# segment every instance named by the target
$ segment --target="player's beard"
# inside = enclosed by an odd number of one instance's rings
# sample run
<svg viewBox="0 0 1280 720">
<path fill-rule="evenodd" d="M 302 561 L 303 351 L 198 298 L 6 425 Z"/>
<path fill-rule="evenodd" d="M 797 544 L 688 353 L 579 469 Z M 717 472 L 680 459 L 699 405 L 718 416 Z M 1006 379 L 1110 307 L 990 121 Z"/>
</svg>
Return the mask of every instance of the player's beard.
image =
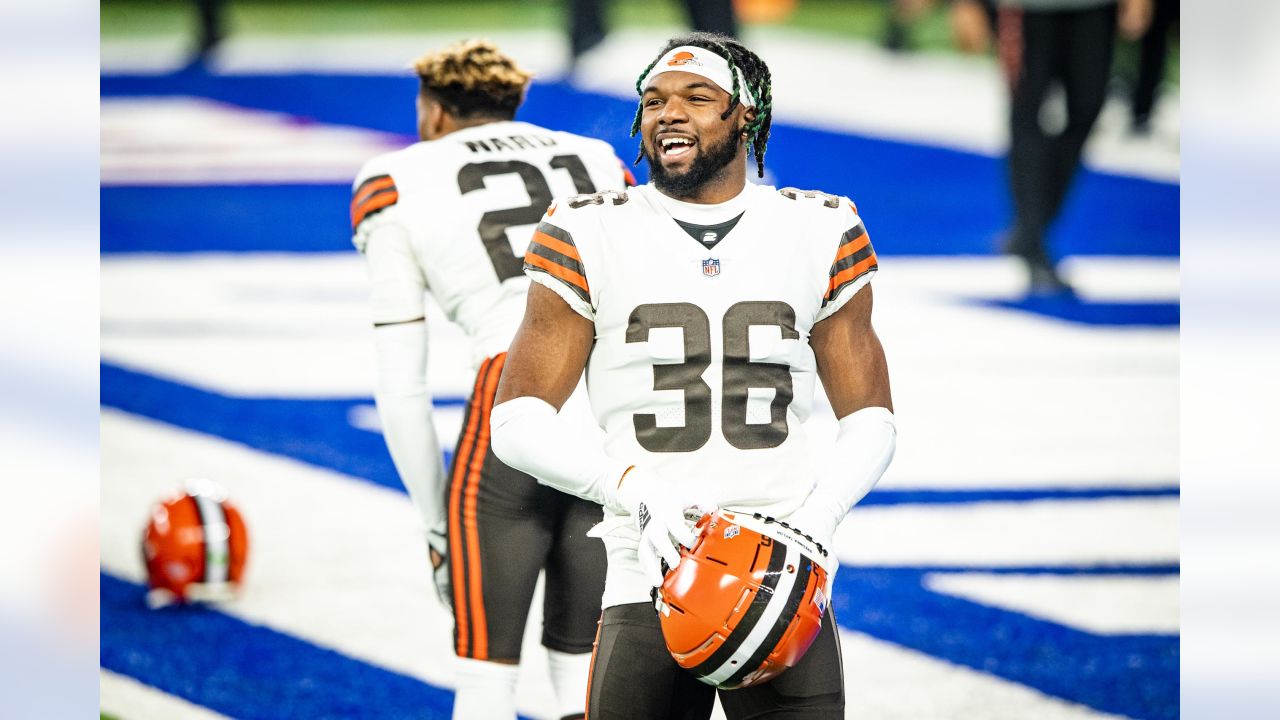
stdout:
<svg viewBox="0 0 1280 720">
<path fill-rule="evenodd" d="M 737 158 L 737 136 L 730 133 L 719 143 L 706 146 L 700 150 L 688 169 L 682 173 L 671 173 L 666 170 L 659 157 L 645 150 L 645 157 L 649 164 L 652 181 L 657 189 L 672 198 L 681 199 L 694 197 L 703 186 Z"/>
</svg>

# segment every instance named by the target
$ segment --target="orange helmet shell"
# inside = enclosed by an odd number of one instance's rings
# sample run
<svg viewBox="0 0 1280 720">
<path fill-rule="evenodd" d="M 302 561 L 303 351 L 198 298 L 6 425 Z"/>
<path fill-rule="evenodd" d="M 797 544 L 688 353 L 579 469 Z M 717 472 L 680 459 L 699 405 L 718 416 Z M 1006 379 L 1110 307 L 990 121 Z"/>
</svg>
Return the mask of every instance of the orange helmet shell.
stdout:
<svg viewBox="0 0 1280 720">
<path fill-rule="evenodd" d="M 798 662 L 819 634 L 828 601 L 826 593 L 827 572 L 817 561 L 827 553 L 811 539 L 768 517 L 721 510 L 702 517 L 695 528 L 699 533 L 692 549 L 681 548 L 681 563 L 667 574 L 655 597 L 666 646 L 678 665 L 696 674 L 701 681 L 728 690 L 767 682 Z"/>
<path fill-rule="evenodd" d="M 157 597 L 167 595 L 166 599 L 187 602 L 230 594 L 240 583 L 248 553 L 247 531 L 239 510 L 225 499 L 225 495 L 215 484 L 192 484 L 186 492 L 157 504 L 153 509 L 143 537 L 142 548 L 154 604 Z"/>
</svg>

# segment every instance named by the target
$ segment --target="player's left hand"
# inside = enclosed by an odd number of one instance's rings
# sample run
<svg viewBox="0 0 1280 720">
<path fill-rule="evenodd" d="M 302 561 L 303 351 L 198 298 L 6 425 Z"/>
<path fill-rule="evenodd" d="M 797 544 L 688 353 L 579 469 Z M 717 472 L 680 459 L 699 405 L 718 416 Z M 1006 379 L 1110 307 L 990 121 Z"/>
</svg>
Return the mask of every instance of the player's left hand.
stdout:
<svg viewBox="0 0 1280 720">
<path fill-rule="evenodd" d="M 834 533 L 841 519 L 811 496 L 796 511 L 781 519 L 794 530 L 812 539 L 821 549 L 826 551 L 825 556 L 819 555 L 819 561 L 830 574 L 837 565 L 832 545 Z"/>
</svg>

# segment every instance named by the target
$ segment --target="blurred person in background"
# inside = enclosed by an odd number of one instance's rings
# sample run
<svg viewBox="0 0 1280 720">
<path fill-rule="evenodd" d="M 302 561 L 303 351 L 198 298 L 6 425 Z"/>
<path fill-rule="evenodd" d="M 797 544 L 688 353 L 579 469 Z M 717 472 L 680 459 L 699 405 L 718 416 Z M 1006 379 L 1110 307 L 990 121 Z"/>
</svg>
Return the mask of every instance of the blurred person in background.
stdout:
<svg viewBox="0 0 1280 720">
<path fill-rule="evenodd" d="M 923 18 L 934 6 L 934 0 L 887 0 L 889 6 L 886 16 L 885 30 L 882 39 L 882 44 L 887 50 L 896 51 L 908 50 L 912 48 L 911 35 L 911 28 Z"/>
<path fill-rule="evenodd" d="M 1059 274 L 1045 241 L 1049 226 L 1058 215 L 1080 163 L 1083 148 L 1106 99 L 1117 25 L 1123 37 L 1135 40 L 1145 32 L 1151 17 L 1153 0 L 994 0 L 998 56 L 1011 94 L 1009 173 L 1015 216 L 1003 250 L 1020 258 L 1028 270 L 1030 293 L 1038 295 L 1071 294 L 1072 288 Z M 991 9 L 982 5 L 993 0 L 956 0 L 952 13 L 953 30 L 960 48 L 976 52 L 989 46 Z M 1042 125 L 1041 112 L 1051 86 L 1061 86 L 1067 102 L 1065 127 L 1051 132 Z"/>
<path fill-rule="evenodd" d="M 492 418 L 493 447 L 503 459 L 556 487 L 603 505 L 607 519 L 597 531 L 604 538 L 610 562 L 587 708 L 591 718 L 709 718 L 720 682 L 738 683 L 761 664 L 758 648 L 729 640 L 693 671 L 682 669 L 667 649 L 652 595 L 665 573 L 683 562 L 677 547 L 694 545 L 686 509 L 730 508 L 777 518 L 827 548 L 841 519 L 875 484 L 892 459 L 896 435 L 885 353 L 871 323 L 877 259 L 858 211 L 846 197 L 747 183 L 748 155 L 761 177 L 773 113 L 770 69 L 756 54 L 732 38 L 695 33 L 670 40 L 636 79 L 640 100 L 632 127 L 654 181 L 623 193 L 601 193 L 558 201 L 545 215 L 526 258 L 526 271 L 535 282 L 499 388 Z M 813 644 L 795 666 L 770 681 L 718 694 L 727 718 L 780 717 L 835 720 L 844 718 L 844 677 L 833 611 L 828 610 Z M 840 423 L 831 466 L 809 469 L 804 426 L 819 377 Z M 604 444 L 579 432 L 558 412 L 586 366 L 592 407 L 607 436 Z M 754 633 L 768 627 L 764 620 L 746 628 Z"/>
<path fill-rule="evenodd" d="M 600 44 L 608 34 L 605 5 L 609 0 L 567 0 L 566 9 L 568 16 L 571 54 L 574 64 L 584 54 Z M 694 30 L 736 37 L 738 33 L 737 21 L 732 0 L 683 0 L 690 24 Z"/>
<path fill-rule="evenodd" d="M 208 62 L 213 52 L 225 37 L 224 19 L 225 0 L 196 0 L 199 23 L 196 50 L 191 62 L 195 65 L 204 64 Z"/>
<path fill-rule="evenodd" d="M 508 347 L 520 321 L 529 281 L 522 271 L 529 232 L 555 196 L 625 188 L 631 177 L 607 143 L 513 120 L 532 76 L 487 41 L 471 40 L 423 56 L 414 63 L 421 85 L 416 100 L 420 143 L 369 160 L 355 182 L 351 207 L 354 244 L 367 260 L 378 367 L 376 400 L 387 444 L 399 474 L 423 519 L 436 586 L 444 603 L 453 610 L 457 679 L 454 718 L 515 718 L 515 687 L 525 625 L 540 570 L 546 569 L 543 644 L 548 650 L 551 679 L 563 718 L 582 716 L 589 662 L 604 582 L 605 561 L 603 545 L 585 534 L 600 518 L 600 506 L 553 490 L 502 464 L 489 448 L 489 413 Z M 444 476 L 426 376 L 428 346 L 425 295 L 428 291 L 471 341 L 478 371 L 448 480 Z"/>
<path fill-rule="evenodd" d="M 1175 32 L 1180 13 L 1180 0 L 1154 0 L 1154 10 L 1149 29 L 1141 36 L 1138 74 L 1131 98 L 1131 120 L 1133 133 L 1140 135 L 1149 134 L 1151 129 L 1151 114 L 1157 98 L 1159 88 L 1164 78 L 1171 37 Z"/>
</svg>

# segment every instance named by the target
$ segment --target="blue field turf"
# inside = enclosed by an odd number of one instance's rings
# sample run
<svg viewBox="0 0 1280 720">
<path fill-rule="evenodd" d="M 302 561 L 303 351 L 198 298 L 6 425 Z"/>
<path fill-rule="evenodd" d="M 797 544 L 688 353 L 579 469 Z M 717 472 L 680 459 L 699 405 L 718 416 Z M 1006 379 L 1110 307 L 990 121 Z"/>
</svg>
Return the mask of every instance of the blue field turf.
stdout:
<svg viewBox="0 0 1280 720">
<path fill-rule="evenodd" d="M 281 718 L 448 718 L 452 708 L 453 693 L 405 676 L 201 606 L 173 606 L 156 611 L 145 607 L 145 588 L 104 573 L 100 576 L 101 631 L 100 666 L 235 718 L 274 720 Z"/>
<path fill-rule="evenodd" d="M 778 124 L 774 126 L 766 163 L 780 185 L 795 185 L 848 195 L 859 205 L 879 254 L 889 255 L 991 255 L 1009 217 L 1003 161 L 972 153 Z M 322 186 L 102 189 L 102 251 L 253 250 L 325 251 L 348 248 L 347 186 Z M 408 143 L 414 127 L 411 102 L 417 82 L 411 77 L 336 75 L 212 75 L 194 72 L 159 76 L 104 76 L 101 81 L 102 97 L 191 95 L 262 109 L 285 112 L 320 121 L 400 133 Z M 1084 171 L 1051 237 L 1056 255 L 1137 255 L 1176 256 L 1179 251 L 1179 189 L 1176 184 Z M 634 105 L 627 101 L 578 90 L 560 82 L 535 84 L 518 119 L 606 139 L 627 161 L 635 157 L 636 141 L 627 136 Z"/>
</svg>

